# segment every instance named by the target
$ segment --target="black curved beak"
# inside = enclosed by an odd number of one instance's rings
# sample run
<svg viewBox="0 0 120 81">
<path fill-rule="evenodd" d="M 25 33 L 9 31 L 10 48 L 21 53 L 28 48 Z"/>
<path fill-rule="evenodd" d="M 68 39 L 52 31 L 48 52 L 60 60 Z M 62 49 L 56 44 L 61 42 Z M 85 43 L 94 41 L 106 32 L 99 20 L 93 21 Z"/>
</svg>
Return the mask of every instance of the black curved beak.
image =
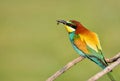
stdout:
<svg viewBox="0 0 120 81">
<path fill-rule="evenodd" d="M 68 23 L 64 20 L 57 20 L 57 24 L 61 23 L 66 25 Z"/>
</svg>

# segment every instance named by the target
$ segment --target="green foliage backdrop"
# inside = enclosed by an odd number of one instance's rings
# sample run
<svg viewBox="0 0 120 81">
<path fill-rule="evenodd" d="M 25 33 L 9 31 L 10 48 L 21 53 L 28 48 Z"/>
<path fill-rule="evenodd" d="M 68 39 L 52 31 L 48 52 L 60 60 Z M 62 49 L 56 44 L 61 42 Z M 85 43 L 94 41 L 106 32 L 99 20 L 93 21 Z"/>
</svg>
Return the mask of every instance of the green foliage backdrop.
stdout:
<svg viewBox="0 0 120 81">
<path fill-rule="evenodd" d="M 79 21 L 83 24 L 88 28 L 98 33 L 100 38 L 103 50 L 105 57 L 111 57 L 113 56 L 120 51 L 120 36 L 119 38 L 120 32 L 120 1 L 118 0 L 1 0 L 0 3 L 0 81 L 44 81 L 55 72 L 62 67 L 68 62 L 78 57 L 79 56 L 73 49 L 69 41 L 68 36 L 63 26 L 64 25 L 61 25 L 57 26 L 56 21 L 58 19 L 64 19 L 66 20 L 75 19 Z M 85 60 L 78 64 L 58 78 L 56 81 L 85 81 L 90 77 L 101 70 L 97 65 L 93 63 L 86 59 Z M 114 69 L 113 73 L 114 77 L 118 80 L 120 80 L 120 66 Z M 99 80 L 100 81 L 107 81 L 109 80 L 106 75 Z"/>
</svg>

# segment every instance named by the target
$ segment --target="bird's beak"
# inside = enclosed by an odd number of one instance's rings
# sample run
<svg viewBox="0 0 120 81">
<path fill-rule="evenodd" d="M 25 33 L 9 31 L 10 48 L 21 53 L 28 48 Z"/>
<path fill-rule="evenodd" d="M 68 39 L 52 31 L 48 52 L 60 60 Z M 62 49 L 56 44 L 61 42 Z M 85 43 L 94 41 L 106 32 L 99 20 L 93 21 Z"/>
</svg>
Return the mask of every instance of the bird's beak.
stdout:
<svg viewBox="0 0 120 81">
<path fill-rule="evenodd" d="M 64 20 L 57 20 L 57 24 L 61 23 L 65 25 L 68 23 Z"/>
<path fill-rule="evenodd" d="M 61 23 L 64 24 L 67 31 L 67 32 L 71 32 L 75 31 L 75 27 L 77 26 L 72 25 L 69 21 L 61 20 L 57 20 L 57 24 Z"/>
</svg>

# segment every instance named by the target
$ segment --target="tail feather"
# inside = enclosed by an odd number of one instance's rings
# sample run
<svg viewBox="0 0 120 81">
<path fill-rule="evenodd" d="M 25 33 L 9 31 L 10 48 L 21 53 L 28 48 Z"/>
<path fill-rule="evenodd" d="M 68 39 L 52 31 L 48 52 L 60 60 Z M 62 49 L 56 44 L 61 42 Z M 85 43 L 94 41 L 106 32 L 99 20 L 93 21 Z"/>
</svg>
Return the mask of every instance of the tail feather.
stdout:
<svg viewBox="0 0 120 81">
<path fill-rule="evenodd" d="M 110 71 L 109 73 L 107 73 L 108 76 L 111 81 L 116 81 L 112 75 Z"/>
<path fill-rule="evenodd" d="M 106 61 L 105 60 L 103 61 L 95 56 L 87 55 L 87 59 L 88 58 L 94 62 L 98 65 L 103 69 L 105 69 L 108 65 Z M 116 81 L 112 75 L 112 73 L 111 75 L 112 70 L 106 74 L 108 75 L 108 76 L 111 81 Z"/>
</svg>

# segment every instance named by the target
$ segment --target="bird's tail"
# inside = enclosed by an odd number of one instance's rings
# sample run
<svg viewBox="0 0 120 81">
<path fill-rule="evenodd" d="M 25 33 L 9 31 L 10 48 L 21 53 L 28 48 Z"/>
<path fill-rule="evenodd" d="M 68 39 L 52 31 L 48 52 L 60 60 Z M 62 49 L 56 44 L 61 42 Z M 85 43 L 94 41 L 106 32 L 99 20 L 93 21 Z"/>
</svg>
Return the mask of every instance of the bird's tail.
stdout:
<svg viewBox="0 0 120 81">
<path fill-rule="evenodd" d="M 111 81 L 116 81 L 112 75 L 110 71 L 109 73 L 107 73 L 108 76 Z"/>
<path fill-rule="evenodd" d="M 103 61 L 95 56 L 89 56 L 91 55 L 87 56 L 87 57 L 98 65 L 103 69 L 104 69 L 108 66 L 107 62 L 103 59 Z M 108 76 L 111 81 L 115 81 L 115 80 L 111 73 L 113 71 L 111 71 L 107 73 Z"/>
</svg>

